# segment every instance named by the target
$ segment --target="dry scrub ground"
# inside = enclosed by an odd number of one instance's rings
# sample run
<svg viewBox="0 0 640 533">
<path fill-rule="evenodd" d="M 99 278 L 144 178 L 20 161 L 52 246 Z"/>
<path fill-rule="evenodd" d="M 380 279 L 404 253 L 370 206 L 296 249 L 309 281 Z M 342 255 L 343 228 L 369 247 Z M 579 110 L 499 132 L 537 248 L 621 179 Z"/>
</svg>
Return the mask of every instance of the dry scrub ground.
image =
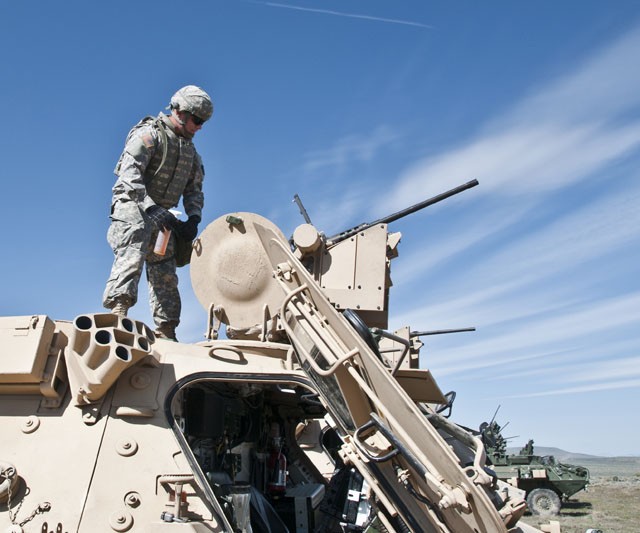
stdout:
<svg viewBox="0 0 640 533">
<path fill-rule="evenodd" d="M 553 518 L 561 523 L 561 533 L 583 533 L 590 528 L 602 530 L 603 533 L 640 533 L 640 478 L 627 477 L 619 477 L 617 482 L 610 478 L 597 478 L 592 480 L 586 491 L 582 491 L 575 495 L 568 501 L 563 503 L 560 516 Z M 545 522 L 538 517 L 527 514 L 523 520 L 528 524 L 538 527 Z"/>
</svg>

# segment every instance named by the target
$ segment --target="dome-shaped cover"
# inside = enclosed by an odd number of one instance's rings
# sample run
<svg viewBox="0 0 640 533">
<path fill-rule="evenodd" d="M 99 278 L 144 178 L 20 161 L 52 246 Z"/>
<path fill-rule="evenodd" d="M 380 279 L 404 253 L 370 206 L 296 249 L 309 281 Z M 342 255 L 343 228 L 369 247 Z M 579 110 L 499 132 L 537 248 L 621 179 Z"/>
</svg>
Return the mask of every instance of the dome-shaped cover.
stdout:
<svg viewBox="0 0 640 533">
<path fill-rule="evenodd" d="M 201 305 L 208 311 L 211 305 L 224 307 L 223 322 L 237 329 L 252 327 L 263 322 L 265 304 L 270 317 L 276 315 L 285 294 L 273 277 L 273 269 L 254 226 L 254 222 L 272 230 L 286 243 L 287 239 L 273 223 L 257 214 L 241 212 L 224 215 L 208 225 L 194 244 L 190 269 L 193 289 Z"/>
</svg>

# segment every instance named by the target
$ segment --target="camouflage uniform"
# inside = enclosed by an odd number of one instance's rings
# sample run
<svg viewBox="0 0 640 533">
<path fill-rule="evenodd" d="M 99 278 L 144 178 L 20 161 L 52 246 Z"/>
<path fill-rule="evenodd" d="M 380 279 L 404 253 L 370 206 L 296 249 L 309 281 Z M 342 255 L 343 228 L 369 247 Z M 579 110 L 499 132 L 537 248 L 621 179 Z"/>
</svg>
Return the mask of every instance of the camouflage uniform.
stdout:
<svg viewBox="0 0 640 533">
<path fill-rule="evenodd" d="M 175 239 L 173 231 L 165 256 L 155 255 L 153 249 L 158 232 L 144 211 L 155 204 L 168 209 L 177 206 L 182 196 L 184 209 L 188 216 L 201 216 L 204 199 L 202 188 L 204 173 L 202 161 L 191 141 L 175 133 L 175 129 L 168 116 L 161 113 L 157 118 L 147 117 L 132 128 L 128 135 L 124 150 L 115 169 L 118 178 L 113 188 L 113 197 L 111 209 L 111 224 L 106 238 L 116 255 L 103 297 L 104 307 L 111 309 L 115 306 L 117 298 L 126 297 L 132 307 L 136 303 L 139 280 L 145 263 L 150 295 L 151 310 L 157 327 L 167 324 L 177 326 L 180 320 L 181 302 L 178 290 L 178 280 L 174 255 Z"/>
</svg>

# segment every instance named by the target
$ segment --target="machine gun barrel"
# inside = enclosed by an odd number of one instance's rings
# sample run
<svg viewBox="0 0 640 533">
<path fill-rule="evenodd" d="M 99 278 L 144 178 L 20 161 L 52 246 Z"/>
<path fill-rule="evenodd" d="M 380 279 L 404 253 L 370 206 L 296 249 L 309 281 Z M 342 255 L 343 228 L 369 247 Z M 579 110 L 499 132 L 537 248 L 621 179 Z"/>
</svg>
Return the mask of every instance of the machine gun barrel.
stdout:
<svg viewBox="0 0 640 533">
<path fill-rule="evenodd" d="M 397 212 L 369 223 L 364 223 L 328 238 L 327 241 L 334 244 L 344 240 L 361 231 L 380 224 L 387 224 L 411 214 L 426 207 L 430 206 L 475 186 L 479 184 L 478 180 L 474 179 L 466 183 L 440 194 Z"/>
<path fill-rule="evenodd" d="M 410 337 L 418 337 L 423 336 L 445 334 L 463 332 L 475 331 L 476 329 L 474 326 L 469 328 L 449 329 L 443 330 L 421 331 L 414 331 L 410 332 Z"/>
<path fill-rule="evenodd" d="M 298 206 L 300 213 L 303 217 L 305 221 L 307 224 L 311 224 L 311 221 L 309 216 L 301 200 L 298 195 L 299 194 L 294 194 L 294 200 L 293 200 Z"/>
</svg>

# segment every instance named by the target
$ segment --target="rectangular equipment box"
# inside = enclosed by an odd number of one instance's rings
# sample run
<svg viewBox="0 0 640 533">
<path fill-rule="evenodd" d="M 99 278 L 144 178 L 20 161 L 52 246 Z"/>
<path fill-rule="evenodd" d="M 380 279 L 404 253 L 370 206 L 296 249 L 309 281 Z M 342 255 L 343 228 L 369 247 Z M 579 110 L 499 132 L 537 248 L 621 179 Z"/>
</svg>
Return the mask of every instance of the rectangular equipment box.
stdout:
<svg viewBox="0 0 640 533">
<path fill-rule="evenodd" d="M 291 533 L 304 533 L 317 531 L 319 519 L 319 506 L 325 494 L 325 487 L 321 484 L 315 484 L 309 483 L 287 488 L 285 495 L 279 503 L 281 505 L 276 504 L 276 508 L 280 510 L 280 515 Z"/>
<path fill-rule="evenodd" d="M 43 382 L 43 373 L 55 331 L 55 323 L 45 315 L 32 315 L 29 316 L 0 317 L 0 363 L 2 370 L 0 377 L 0 385 L 7 384 L 33 384 Z"/>
</svg>

